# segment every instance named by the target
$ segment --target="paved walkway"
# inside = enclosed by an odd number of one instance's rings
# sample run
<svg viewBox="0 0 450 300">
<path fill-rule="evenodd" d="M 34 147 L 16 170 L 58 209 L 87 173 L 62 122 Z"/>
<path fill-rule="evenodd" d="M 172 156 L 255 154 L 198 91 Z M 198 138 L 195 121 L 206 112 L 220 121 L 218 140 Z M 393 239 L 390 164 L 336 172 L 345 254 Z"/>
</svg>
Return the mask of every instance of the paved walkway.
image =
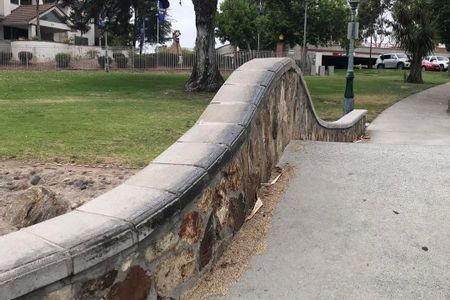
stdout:
<svg viewBox="0 0 450 300">
<path fill-rule="evenodd" d="M 397 103 L 382 113 L 371 125 L 368 129 L 368 133 L 371 137 L 372 143 L 393 144 L 404 144 L 443 145 L 450 145 L 450 128 L 449 115 L 447 111 L 450 98 L 450 84 L 445 84 L 411 96 Z"/>
<path fill-rule="evenodd" d="M 370 126 L 371 142 L 366 144 L 321 143 L 317 142 L 292 142 L 281 161 L 295 166 L 296 173 L 284 198 L 280 203 L 274 216 L 272 229 L 267 239 L 267 250 L 264 255 L 254 257 L 249 268 L 231 290 L 228 296 L 221 299 L 450 299 L 450 117 L 445 113 L 450 95 L 450 85 L 446 85 L 409 97 L 386 111 Z"/>
</svg>

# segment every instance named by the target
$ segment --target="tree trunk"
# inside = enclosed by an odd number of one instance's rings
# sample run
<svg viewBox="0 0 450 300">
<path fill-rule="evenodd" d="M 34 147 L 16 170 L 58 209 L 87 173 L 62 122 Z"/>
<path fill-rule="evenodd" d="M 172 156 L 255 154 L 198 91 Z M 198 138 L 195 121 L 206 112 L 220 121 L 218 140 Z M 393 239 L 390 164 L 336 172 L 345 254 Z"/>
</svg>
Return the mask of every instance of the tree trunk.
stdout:
<svg viewBox="0 0 450 300">
<path fill-rule="evenodd" d="M 191 76 L 185 86 L 187 91 L 216 91 L 220 88 L 224 81 L 219 71 L 216 59 L 215 42 L 215 37 L 214 33 L 215 27 L 215 17 L 218 0 L 192 0 L 194 7 L 196 18 L 197 35 L 195 48 L 196 50 L 196 58 Z"/>
<path fill-rule="evenodd" d="M 37 0 L 36 3 L 36 33 L 38 40 L 41 40 L 40 20 L 40 6 L 39 1 L 41 0 Z"/>
<path fill-rule="evenodd" d="M 412 61 L 411 62 L 410 71 L 409 75 L 407 79 L 407 82 L 412 83 L 418 83 L 422 84 L 423 83 L 422 72 L 422 65 L 421 67 L 422 56 L 420 55 L 413 55 Z"/>
</svg>

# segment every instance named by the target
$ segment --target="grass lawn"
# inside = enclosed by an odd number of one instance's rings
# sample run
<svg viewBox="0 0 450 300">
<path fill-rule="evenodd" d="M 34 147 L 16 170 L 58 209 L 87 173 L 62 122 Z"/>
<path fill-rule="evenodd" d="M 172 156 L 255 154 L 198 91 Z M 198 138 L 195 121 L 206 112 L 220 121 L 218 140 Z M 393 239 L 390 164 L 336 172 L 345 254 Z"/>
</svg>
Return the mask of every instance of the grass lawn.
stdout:
<svg viewBox="0 0 450 300">
<path fill-rule="evenodd" d="M 107 163 L 120 164 L 136 167 L 143 166 L 166 148 L 193 125 L 214 94 L 207 94 L 184 93 L 183 86 L 189 75 L 183 74 L 125 73 L 79 72 L 0 72 L 0 159 L 9 159 L 51 161 L 97 164 Z M 371 71 L 357 71 L 355 84 L 356 106 L 368 109 L 370 120 L 395 101 L 436 84 L 443 83 L 449 80 L 445 73 L 426 73 L 425 80 L 430 83 L 423 85 L 412 85 L 403 83 L 403 76 L 401 72 L 383 70 L 383 72 Z M 342 111 L 342 102 L 345 79 L 345 72 L 339 70 L 334 77 L 306 77 L 317 109 L 320 116 L 327 120 L 340 118 Z"/>
<path fill-rule="evenodd" d="M 355 108 L 368 109 L 368 121 L 370 122 L 380 113 L 394 103 L 410 95 L 439 84 L 449 82 L 450 78 L 446 72 L 424 72 L 424 78 L 425 84 L 420 85 L 405 83 L 403 79 L 403 71 L 391 70 L 356 70 L 355 75 L 354 89 L 355 95 Z M 343 113 L 343 101 L 345 86 L 345 70 L 337 70 L 336 76 L 326 77 L 306 77 L 307 83 L 313 98 L 316 110 L 323 120 L 335 120 L 341 117 Z"/>
<path fill-rule="evenodd" d="M 212 97 L 212 94 L 199 94 L 185 93 L 183 87 L 188 75 L 169 74 L 141 74 L 86 72 L 1 72 L 0 80 L 0 159 L 12 157 L 20 159 L 85 163 L 112 163 L 133 166 L 142 166 L 165 149 L 194 124 Z"/>
</svg>

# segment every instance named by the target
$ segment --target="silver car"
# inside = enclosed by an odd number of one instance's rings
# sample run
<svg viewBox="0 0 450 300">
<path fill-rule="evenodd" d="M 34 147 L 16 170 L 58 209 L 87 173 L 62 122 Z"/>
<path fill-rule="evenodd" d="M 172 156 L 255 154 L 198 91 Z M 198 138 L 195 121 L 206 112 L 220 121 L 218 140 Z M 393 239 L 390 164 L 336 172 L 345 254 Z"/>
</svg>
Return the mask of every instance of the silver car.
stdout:
<svg viewBox="0 0 450 300">
<path fill-rule="evenodd" d="M 384 54 L 379 56 L 376 62 L 376 68 L 379 69 L 389 68 L 400 69 L 409 68 L 410 66 L 410 58 L 404 53 L 387 53 L 389 54 Z"/>
</svg>

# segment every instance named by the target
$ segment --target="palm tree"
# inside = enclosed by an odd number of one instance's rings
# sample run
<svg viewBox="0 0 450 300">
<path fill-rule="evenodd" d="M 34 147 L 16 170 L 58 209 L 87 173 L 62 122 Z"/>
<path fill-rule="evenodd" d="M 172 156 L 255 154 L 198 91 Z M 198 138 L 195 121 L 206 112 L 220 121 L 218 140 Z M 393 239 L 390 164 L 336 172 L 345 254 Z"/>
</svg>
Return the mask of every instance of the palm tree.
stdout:
<svg viewBox="0 0 450 300">
<path fill-rule="evenodd" d="M 423 83 L 421 63 L 424 57 L 434 50 L 434 43 L 435 29 L 433 25 L 433 12 L 430 0 L 398 0 L 394 3 L 393 10 L 393 21 L 394 38 L 398 41 L 401 48 L 411 55 L 411 69 L 406 82 L 415 83 Z"/>
</svg>

